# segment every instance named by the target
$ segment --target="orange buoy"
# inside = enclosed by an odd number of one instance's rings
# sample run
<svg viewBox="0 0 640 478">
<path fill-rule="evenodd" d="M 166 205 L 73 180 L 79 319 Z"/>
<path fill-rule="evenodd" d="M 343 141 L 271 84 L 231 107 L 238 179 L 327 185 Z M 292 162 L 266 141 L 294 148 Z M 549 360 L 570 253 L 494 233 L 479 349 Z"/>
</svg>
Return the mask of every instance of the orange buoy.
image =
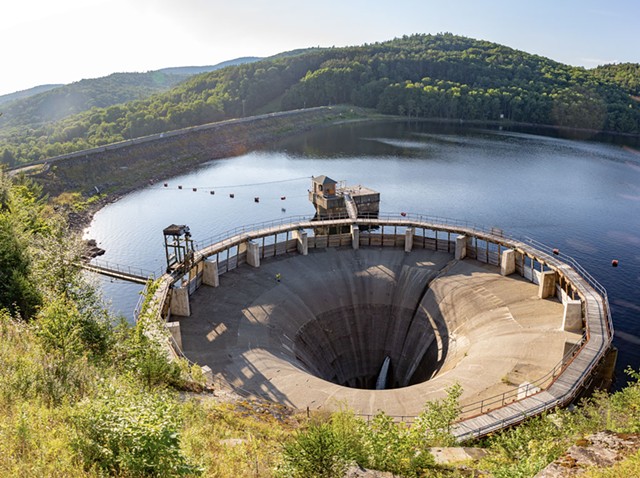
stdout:
<svg viewBox="0 0 640 478">
<path fill-rule="evenodd" d="M 612 267 L 617 267 L 618 265 L 618 260 L 614 259 L 611 263 Z"/>
<path fill-rule="evenodd" d="M 559 249 L 555 248 L 553 250 L 553 254 L 555 255 L 559 255 Z"/>
</svg>

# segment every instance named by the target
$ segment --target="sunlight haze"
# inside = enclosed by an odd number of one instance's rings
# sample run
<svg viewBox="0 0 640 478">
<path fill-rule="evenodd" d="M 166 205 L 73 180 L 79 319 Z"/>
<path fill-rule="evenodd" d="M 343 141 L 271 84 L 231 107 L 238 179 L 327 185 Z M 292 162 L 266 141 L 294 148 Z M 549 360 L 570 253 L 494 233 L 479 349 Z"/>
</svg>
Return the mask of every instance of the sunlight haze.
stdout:
<svg viewBox="0 0 640 478">
<path fill-rule="evenodd" d="M 546 0 L 534 2 L 516 2 L 503 0 L 444 2 L 401 0 L 395 2 L 369 1 L 352 1 L 296 2 L 288 0 L 230 2 L 214 0 L 62 0 L 55 2 L 40 0 L 11 0 L 0 7 L 1 16 L 2 72 L 0 79 L 0 95 L 44 84 L 66 83 L 108 75 L 115 72 L 148 71 L 167 67 L 211 65 L 242 56 L 267 56 L 294 49 L 318 46 L 345 46 L 389 40 L 406 34 L 448 32 L 473 38 L 491 41 L 574 65 L 589 67 L 616 62 L 640 62 L 637 35 L 637 23 L 640 16 L 640 2 L 632 0 L 554 2 Z"/>
</svg>

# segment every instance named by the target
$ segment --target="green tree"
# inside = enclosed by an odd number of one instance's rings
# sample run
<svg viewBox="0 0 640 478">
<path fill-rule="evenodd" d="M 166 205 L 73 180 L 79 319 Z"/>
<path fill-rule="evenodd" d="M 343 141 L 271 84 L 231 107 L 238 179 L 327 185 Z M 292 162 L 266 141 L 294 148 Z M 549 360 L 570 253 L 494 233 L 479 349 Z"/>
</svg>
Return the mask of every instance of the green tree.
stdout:
<svg viewBox="0 0 640 478">
<path fill-rule="evenodd" d="M 41 224 L 37 216 L 40 209 L 26 185 L 16 185 L 0 171 L 0 308 L 6 308 L 15 313 L 29 318 L 33 314 L 40 303 L 40 296 L 32 280 L 31 267 L 31 259 L 28 253 L 28 240 Z"/>
</svg>

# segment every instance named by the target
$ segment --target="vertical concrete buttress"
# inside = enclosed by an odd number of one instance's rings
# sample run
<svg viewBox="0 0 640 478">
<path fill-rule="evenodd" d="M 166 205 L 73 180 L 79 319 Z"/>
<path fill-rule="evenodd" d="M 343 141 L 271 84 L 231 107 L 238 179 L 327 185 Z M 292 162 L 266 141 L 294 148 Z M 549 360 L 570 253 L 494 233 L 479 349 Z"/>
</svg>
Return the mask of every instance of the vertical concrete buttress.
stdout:
<svg viewBox="0 0 640 478">
<path fill-rule="evenodd" d="M 179 287 L 172 289 L 171 302 L 170 307 L 171 315 L 184 316 L 186 317 L 191 315 L 190 310 L 188 287 Z"/>
<path fill-rule="evenodd" d="M 176 321 L 177 322 L 167 322 L 166 325 L 167 328 L 175 342 L 175 343 L 180 350 L 183 348 L 182 343 L 180 327 L 180 322 Z"/>
<path fill-rule="evenodd" d="M 580 300 L 573 300 L 569 299 L 565 301 L 564 306 L 563 322 L 562 326 L 563 330 L 578 333 L 582 331 L 582 304 Z"/>
<path fill-rule="evenodd" d="M 544 299 L 555 295 L 556 277 L 556 271 L 545 271 L 540 274 L 540 279 L 538 297 Z"/>
<path fill-rule="evenodd" d="M 308 255 L 308 235 L 306 231 L 302 229 L 292 231 L 292 236 L 297 242 L 296 247 L 297 245 L 297 252 L 304 256 Z"/>
<path fill-rule="evenodd" d="M 461 260 L 466 257 L 467 249 L 467 236 L 463 235 L 456 236 L 455 245 L 455 260 Z"/>
<path fill-rule="evenodd" d="M 252 266 L 257 268 L 260 267 L 260 253 L 259 255 L 260 248 L 259 243 L 251 240 L 246 242 L 247 250 L 247 263 Z"/>
<path fill-rule="evenodd" d="M 507 249 L 502 252 L 501 257 L 501 276 L 507 276 L 514 273 L 516 269 L 515 257 L 516 255 L 515 250 L 511 249 Z"/>
<path fill-rule="evenodd" d="M 203 280 L 203 284 L 214 287 L 219 287 L 219 280 L 218 265 L 217 261 L 204 261 Z"/>
<path fill-rule="evenodd" d="M 412 250 L 413 244 L 414 228 L 407 228 L 405 232 L 405 238 L 404 251 L 407 252 L 411 252 Z"/>
<path fill-rule="evenodd" d="M 213 384 L 214 379 L 212 370 L 209 365 L 205 365 L 201 367 L 201 369 L 207 383 L 209 384 Z"/>
<path fill-rule="evenodd" d="M 351 225 L 352 246 L 353 250 L 358 250 L 359 248 L 359 226 L 355 225 Z"/>
</svg>

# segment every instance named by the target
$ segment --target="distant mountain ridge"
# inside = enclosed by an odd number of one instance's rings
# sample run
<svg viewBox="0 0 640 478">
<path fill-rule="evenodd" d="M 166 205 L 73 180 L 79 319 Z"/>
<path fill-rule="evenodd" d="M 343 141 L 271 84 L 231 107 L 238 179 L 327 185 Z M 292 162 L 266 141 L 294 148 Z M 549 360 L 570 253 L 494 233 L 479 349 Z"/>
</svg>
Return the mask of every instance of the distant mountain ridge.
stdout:
<svg viewBox="0 0 640 478">
<path fill-rule="evenodd" d="M 234 66 L 247 63 L 251 63 L 262 60 L 262 57 L 243 57 L 219 63 L 212 66 L 196 66 L 174 67 L 164 68 L 156 71 L 168 74 L 185 75 L 190 76 L 209 72 L 230 66 Z"/>
<path fill-rule="evenodd" d="M 65 85 L 61 84 L 49 84 L 47 85 L 41 85 L 31 88 L 7 94 L 0 95 L 0 105 L 6 103 L 30 97 Z"/>
<path fill-rule="evenodd" d="M 234 118 L 273 112 L 340 104 L 369 108 L 381 113 L 412 118 L 440 118 L 448 120 L 518 122 L 551 126 L 592 135 L 599 131 L 640 135 L 640 102 L 633 79 L 640 66 L 634 65 L 589 70 L 561 63 L 495 43 L 446 33 L 434 35 L 411 35 L 383 42 L 340 48 L 313 48 L 286 52 L 258 61 L 228 67 L 192 76 L 167 90 L 142 99 L 94 108 L 32 129 L 18 128 L 0 130 L 0 161 L 14 165 L 143 136 Z"/>
<path fill-rule="evenodd" d="M 3 114 L 0 118 L 0 129 L 16 127 L 35 127 L 95 108 L 104 108 L 117 104 L 146 98 L 154 94 L 165 91 L 194 75 L 213 71 L 230 66 L 259 61 L 259 57 L 244 57 L 223 62 L 215 65 L 203 66 L 173 67 L 142 73 L 116 73 L 103 77 L 92 79 L 85 79 L 66 85 L 43 85 L 19 92 L 1 96 L 0 102 Z"/>
</svg>

